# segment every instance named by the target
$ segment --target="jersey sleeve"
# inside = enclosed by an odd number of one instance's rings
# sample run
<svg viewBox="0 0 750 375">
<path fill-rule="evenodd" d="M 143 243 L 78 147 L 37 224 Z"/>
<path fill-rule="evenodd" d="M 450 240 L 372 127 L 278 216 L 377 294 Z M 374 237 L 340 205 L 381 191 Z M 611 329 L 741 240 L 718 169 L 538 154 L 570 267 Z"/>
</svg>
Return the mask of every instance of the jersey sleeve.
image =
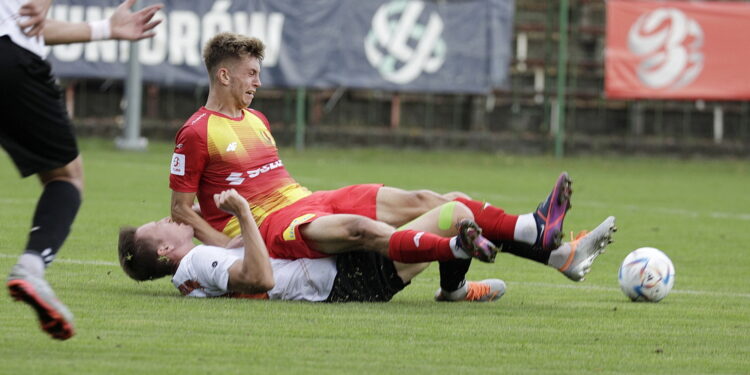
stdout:
<svg viewBox="0 0 750 375">
<path fill-rule="evenodd" d="M 200 134 L 200 127 L 194 126 L 184 126 L 178 133 L 175 140 L 175 148 L 172 156 L 170 170 L 170 181 L 169 186 L 173 191 L 189 193 L 197 192 L 203 172 L 208 161 L 208 153 L 206 143 L 205 134 Z"/>
<path fill-rule="evenodd" d="M 228 250 L 224 249 L 218 249 L 204 248 L 195 252 L 191 259 L 192 266 L 196 279 L 208 296 L 219 296 L 228 293 L 229 268 L 236 262 L 241 260 L 235 256 L 232 256 Z"/>
</svg>

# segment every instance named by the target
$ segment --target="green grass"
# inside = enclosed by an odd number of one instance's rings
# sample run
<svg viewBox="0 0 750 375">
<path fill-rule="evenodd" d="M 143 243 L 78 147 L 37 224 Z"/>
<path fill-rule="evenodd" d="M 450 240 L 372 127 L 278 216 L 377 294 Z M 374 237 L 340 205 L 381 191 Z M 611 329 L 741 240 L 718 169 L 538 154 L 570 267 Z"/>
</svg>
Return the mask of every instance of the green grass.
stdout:
<svg viewBox="0 0 750 375">
<path fill-rule="evenodd" d="M 116 152 L 108 141 L 87 140 L 82 143 L 87 179 L 85 200 L 71 235 L 47 275 L 59 296 L 76 315 L 77 336 L 65 342 L 53 341 L 40 331 L 29 307 L 0 297 L 0 374 L 109 374 L 400 373 L 611 374 L 615 373 L 706 374 L 750 374 L 750 198 L 750 166 L 746 161 L 595 157 L 564 159 L 444 152 L 309 149 L 303 153 L 281 150 L 285 165 L 300 182 L 312 189 L 329 189 L 355 183 L 378 182 L 409 189 L 427 188 L 442 192 L 460 190 L 516 213 L 529 212 L 546 194 L 558 172 L 566 169 L 574 179 L 574 207 L 566 221 L 566 229 L 590 229 L 610 214 L 617 216 L 619 231 L 607 253 L 600 257 L 585 283 L 572 283 L 552 269 L 503 253 L 493 265 L 475 263 L 469 275 L 473 279 L 496 277 L 506 280 L 509 293 L 494 304 L 438 304 L 431 300 L 438 283 L 437 266 L 430 267 L 390 303 L 332 305 L 271 301 L 181 299 L 167 279 L 141 284 L 130 281 L 115 264 L 118 226 L 138 224 L 168 215 L 170 144 L 152 144 L 148 153 Z M 0 269 L 9 270 L 24 245 L 32 212 L 41 188 L 33 178 L 21 180 L 6 155 L 0 153 Z M 626 253 L 643 245 L 663 249 L 676 264 L 676 284 L 672 294 L 659 304 L 629 303 L 617 288 L 616 271 Z"/>
</svg>

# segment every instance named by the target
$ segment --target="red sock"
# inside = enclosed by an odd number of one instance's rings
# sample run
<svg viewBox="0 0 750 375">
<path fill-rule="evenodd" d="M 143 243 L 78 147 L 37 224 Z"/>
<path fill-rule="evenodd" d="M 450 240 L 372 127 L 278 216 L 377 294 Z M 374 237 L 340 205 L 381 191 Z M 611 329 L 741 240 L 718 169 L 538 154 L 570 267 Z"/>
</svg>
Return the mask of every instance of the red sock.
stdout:
<svg viewBox="0 0 750 375">
<path fill-rule="evenodd" d="M 463 198 L 456 198 L 455 200 L 464 204 L 473 212 L 475 222 L 483 229 L 482 234 L 491 241 L 514 240 L 514 232 L 518 216 L 506 214 L 504 210 L 490 205 L 490 204 Z"/>
<path fill-rule="evenodd" d="M 456 259 L 450 247 L 450 238 L 442 237 L 428 232 L 409 230 L 396 231 L 390 238 L 389 243 L 389 256 L 392 260 L 407 263 L 417 263 L 435 261 L 446 261 Z"/>
</svg>

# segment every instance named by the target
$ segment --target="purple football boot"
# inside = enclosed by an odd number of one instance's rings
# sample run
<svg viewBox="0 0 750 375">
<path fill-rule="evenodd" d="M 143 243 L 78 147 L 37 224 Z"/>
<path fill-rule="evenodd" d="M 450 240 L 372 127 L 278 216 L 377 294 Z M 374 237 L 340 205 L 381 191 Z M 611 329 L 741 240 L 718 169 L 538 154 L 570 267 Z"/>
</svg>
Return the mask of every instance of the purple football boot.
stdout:
<svg viewBox="0 0 750 375">
<path fill-rule="evenodd" d="M 534 215 L 536 222 L 539 235 L 534 247 L 543 251 L 551 251 L 556 249 L 562 244 L 563 232 L 563 223 L 566 213 L 571 208 L 570 201 L 572 193 L 572 181 L 568 176 L 567 172 L 563 172 L 558 178 L 551 193 L 544 202 L 540 203 Z"/>
</svg>

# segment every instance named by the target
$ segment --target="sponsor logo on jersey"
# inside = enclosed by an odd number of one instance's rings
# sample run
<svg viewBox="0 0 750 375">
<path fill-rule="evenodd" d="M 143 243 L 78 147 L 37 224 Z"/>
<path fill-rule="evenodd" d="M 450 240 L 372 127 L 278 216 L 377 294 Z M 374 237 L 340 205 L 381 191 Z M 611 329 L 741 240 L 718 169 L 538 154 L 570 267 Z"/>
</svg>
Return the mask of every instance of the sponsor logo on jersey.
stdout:
<svg viewBox="0 0 750 375">
<path fill-rule="evenodd" d="M 424 234 L 424 232 L 418 232 L 413 238 L 414 243 L 417 248 L 419 248 L 420 240 L 421 238 Z"/>
<path fill-rule="evenodd" d="M 173 153 L 171 164 L 170 173 L 174 175 L 183 176 L 185 175 L 185 154 Z"/>
<path fill-rule="evenodd" d="M 258 176 L 263 173 L 266 173 L 272 170 L 283 166 L 283 164 L 281 160 L 277 160 L 277 161 L 266 164 L 259 168 L 253 170 L 247 171 L 249 179 L 250 178 L 254 178 Z"/>
<path fill-rule="evenodd" d="M 231 185 L 238 185 L 244 182 L 245 178 L 241 176 L 244 174 L 241 172 L 233 172 L 224 180 L 229 181 L 230 186 Z"/>
<path fill-rule="evenodd" d="M 306 214 L 292 220 L 289 226 L 285 229 L 283 233 L 283 237 L 285 241 L 291 241 L 296 239 L 295 228 L 299 225 L 307 222 L 313 218 L 316 214 Z"/>
<path fill-rule="evenodd" d="M 231 172 L 229 176 L 225 180 L 230 182 L 229 185 L 238 185 L 243 183 L 247 178 L 252 179 L 257 177 L 262 174 L 283 166 L 282 160 L 276 160 L 276 161 L 266 164 L 258 168 L 244 172 Z"/>
<path fill-rule="evenodd" d="M 226 151 L 227 152 L 231 152 L 236 151 L 237 147 L 237 142 L 232 142 L 227 146 Z"/>
</svg>

